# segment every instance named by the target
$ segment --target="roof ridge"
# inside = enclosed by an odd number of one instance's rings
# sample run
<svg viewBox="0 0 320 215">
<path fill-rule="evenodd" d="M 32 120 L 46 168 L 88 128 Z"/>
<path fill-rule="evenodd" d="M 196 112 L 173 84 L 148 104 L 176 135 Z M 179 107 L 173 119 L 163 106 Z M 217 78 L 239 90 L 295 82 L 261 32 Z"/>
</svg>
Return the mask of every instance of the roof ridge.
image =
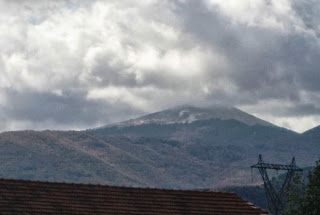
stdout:
<svg viewBox="0 0 320 215">
<path fill-rule="evenodd" d="M 119 188 L 140 189 L 151 190 L 154 190 L 165 191 L 163 190 L 172 191 L 193 192 L 196 193 L 215 193 L 232 194 L 236 195 L 237 194 L 233 192 L 221 191 L 206 190 L 190 189 L 182 189 L 168 188 L 148 187 L 126 186 L 128 185 L 123 186 L 119 185 L 97 184 L 89 183 L 80 183 L 74 182 L 60 181 L 62 182 L 56 181 L 35 180 L 27 179 L 26 179 L 6 178 L 0 177 L 0 181 L 9 181 L 22 182 L 39 183 L 43 184 L 68 185 L 82 186 L 81 185 L 96 187 L 100 187 Z"/>
</svg>

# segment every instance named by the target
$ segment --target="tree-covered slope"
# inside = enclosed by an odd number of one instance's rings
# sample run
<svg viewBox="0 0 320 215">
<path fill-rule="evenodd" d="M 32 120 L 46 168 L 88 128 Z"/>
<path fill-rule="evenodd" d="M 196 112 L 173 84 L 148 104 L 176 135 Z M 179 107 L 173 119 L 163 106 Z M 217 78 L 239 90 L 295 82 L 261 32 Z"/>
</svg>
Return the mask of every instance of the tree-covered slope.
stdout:
<svg viewBox="0 0 320 215">
<path fill-rule="evenodd" d="M 292 156 L 296 157 L 298 167 L 311 166 L 320 154 L 319 138 L 298 134 L 289 130 L 272 125 L 257 123 L 252 124 L 234 119 L 198 118 L 197 120 L 185 122 L 155 123 L 146 123 L 125 126 L 121 125 L 108 126 L 98 129 L 90 129 L 85 132 L 71 131 L 33 131 L 5 132 L 0 134 L 0 177 L 6 177 L 58 181 L 66 181 L 98 183 L 119 185 L 198 189 L 203 188 L 219 188 L 227 186 L 246 185 L 252 185 L 250 178 L 250 166 L 256 163 L 258 154 L 263 154 L 264 159 L 268 162 L 279 163 L 290 163 Z M 173 112 L 182 116 L 186 112 Z"/>
</svg>

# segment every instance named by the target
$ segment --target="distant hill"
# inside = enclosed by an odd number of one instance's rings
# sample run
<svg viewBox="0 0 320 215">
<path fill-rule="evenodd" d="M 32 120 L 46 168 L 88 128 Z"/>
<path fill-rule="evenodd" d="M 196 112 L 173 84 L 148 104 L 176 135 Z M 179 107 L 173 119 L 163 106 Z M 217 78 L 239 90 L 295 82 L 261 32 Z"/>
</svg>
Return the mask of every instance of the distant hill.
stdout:
<svg viewBox="0 0 320 215">
<path fill-rule="evenodd" d="M 304 132 L 302 135 L 305 137 L 312 137 L 316 138 L 320 137 L 320 125 L 318 126 L 317 126 Z"/>
<path fill-rule="evenodd" d="M 39 180 L 62 181 L 105 184 L 116 185 L 179 188 L 186 187 L 203 186 L 203 180 L 210 175 L 209 168 L 209 164 L 193 158 L 183 151 L 178 150 L 176 142 L 147 138 L 139 138 L 131 139 L 123 137 L 107 137 L 100 139 L 85 133 L 72 131 L 68 132 L 52 131 L 44 131 L 40 132 L 32 131 L 20 131 L 18 132 L 6 132 L 0 134 L 0 161 L 2 165 L 0 167 L 0 177 L 7 178 L 15 178 Z"/>
<path fill-rule="evenodd" d="M 218 181 L 211 179 L 214 185 L 205 182 L 204 186 L 212 186 L 216 187 L 223 185 L 251 184 L 247 177 L 249 173 L 249 166 L 256 162 L 258 154 L 263 154 L 265 159 L 269 162 L 284 163 L 289 163 L 294 155 L 299 165 L 304 166 L 312 165 L 319 155 L 320 149 L 315 143 L 317 138 L 311 138 L 312 141 L 308 140 L 302 135 L 286 129 L 278 127 L 235 108 L 218 106 L 209 108 L 200 108 L 189 106 L 183 106 L 151 114 L 127 121 L 110 125 L 95 129 L 90 129 L 85 132 L 90 134 L 102 138 L 113 136 L 123 136 L 129 138 L 136 138 L 141 137 L 162 139 L 176 142 L 178 149 L 194 159 L 209 163 L 217 174 L 221 176 Z M 119 144 L 117 146 L 124 150 L 130 148 L 130 144 L 127 145 Z M 132 154 L 140 150 L 138 146 L 130 150 Z M 147 143 L 154 147 L 150 138 Z M 161 150 L 161 146 L 158 146 L 157 150 Z"/>
<path fill-rule="evenodd" d="M 300 167 L 313 165 L 320 155 L 319 139 L 307 137 L 286 129 L 275 126 L 236 109 L 209 109 L 186 107 L 180 107 L 173 110 L 167 110 L 161 113 L 155 113 L 156 117 L 145 116 L 149 119 L 148 123 L 122 123 L 97 129 L 90 129 L 85 132 L 67 131 L 31 131 L 5 132 L 0 134 L 0 177 L 5 177 L 57 181 L 67 181 L 119 185 L 193 189 L 206 188 L 212 188 L 216 189 L 227 186 L 246 185 L 252 185 L 250 178 L 250 166 L 257 162 L 258 154 L 263 154 L 264 159 L 269 162 L 282 163 L 290 163 L 292 156 L 296 156 L 297 163 Z M 262 183 L 257 180 L 254 184 Z"/>
<path fill-rule="evenodd" d="M 186 188 L 193 189 L 197 188 L 222 186 L 230 183 L 232 184 L 238 179 L 234 178 L 226 178 L 234 169 L 225 164 L 222 166 L 220 161 L 206 161 L 196 158 L 183 148 L 180 142 L 153 138 L 141 137 L 137 138 L 117 137 L 105 136 L 107 137 L 98 138 L 82 132 L 76 132 L 44 131 L 40 132 L 32 131 L 20 131 L 18 132 L 5 132 L 0 134 L 0 161 L 2 165 L 0 167 L 0 177 L 7 178 L 16 178 L 38 180 L 61 181 L 105 184 L 133 186 L 177 188 Z M 245 183 L 245 178 L 241 178 L 240 181 Z"/>
<path fill-rule="evenodd" d="M 43 132 L 29 131 L 20 131 L 18 132 L 5 132 L 0 134 L 0 161 L 2 165 L 0 165 L 0 177 L 7 178 L 14 178 L 43 180 L 56 181 L 67 181 L 93 183 L 108 183 L 112 184 L 116 181 L 120 184 L 139 184 L 139 179 L 123 171 L 111 162 L 106 162 L 106 158 L 111 159 L 115 162 L 119 159 L 130 159 L 117 148 L 85 133 L 77 132 L 41 131 Z M 103 153 L 93 155 L 93 152 L 99 148 Z"/>
<path fill-rule="evenodd" d="M 179 143 L 172 141 L 168 141 L 152 138 L 105 137 L 101 139 L 82 132 L 74 132 L 44 131 L 40 132 L 30 131 L 22 131 L 18 132 L 6 132 L 0 134 L 0 161 L 2 165 L 0 167 L 0 177 L 7 178 L 17 178 L 38 180 L 61 181 L 108 184 L 115 185 L 179 188 L 190 188 L 207 186 L 213 182 L 218 180 L 213 172 L 210 164 L 194 158 L 184 151 L 178 148 Z"/>
</svg>

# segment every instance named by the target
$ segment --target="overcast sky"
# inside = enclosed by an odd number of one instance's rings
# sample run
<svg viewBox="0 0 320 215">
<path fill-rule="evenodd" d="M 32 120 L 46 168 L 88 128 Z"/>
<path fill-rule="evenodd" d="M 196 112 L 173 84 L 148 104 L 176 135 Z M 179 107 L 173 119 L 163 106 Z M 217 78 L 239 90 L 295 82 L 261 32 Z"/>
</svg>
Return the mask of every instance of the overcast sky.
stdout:
<svg viewBox="0 0 320 215">
<path fill-rule="evenodd" d="M 278 125 L 301 132 L 320 124 L 320 1 L 313 0 L 157 0 L 60 1 L 46 0 L 22 1 L 0 0 L 0 131 L 27 129 L 81 129 L 94 127 L 183 104 L 200 105 L 225 104 L 234 106 Z"/>
</svg>

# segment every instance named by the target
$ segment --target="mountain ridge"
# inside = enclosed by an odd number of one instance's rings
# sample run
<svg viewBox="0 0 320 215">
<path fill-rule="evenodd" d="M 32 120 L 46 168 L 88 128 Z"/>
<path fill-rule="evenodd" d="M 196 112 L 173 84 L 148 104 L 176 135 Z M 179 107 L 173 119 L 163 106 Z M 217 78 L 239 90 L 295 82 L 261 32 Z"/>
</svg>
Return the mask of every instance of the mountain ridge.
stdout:
<svg viewBox="0 0 320 215">
<path fill-rule="evenodd" d="M 120 127 L 135 126 L 145 124 L 164 124 L 185 123 L 189 123 L 200 120 L 218 119 L 225 120 L 232 119 L 237 120 L 244 123 L 248 125 L 254 125 L 273 126 L 278 127 L 278 126 L 247 113 L 237 108 L 230 106 L 226 106 L 218 105 L 206 107 L 199 107 L 187 105 L 180 106 L 152 113 L 141 116 L 137 118 L 117 123 L 113 123 L 93 129 L 101 129 L 116 126 Z"/>
<path fill-rule="evenodd" d="M 302 133 L 302 135 L 307 136 L 309 136 L 316 135 L 320 137 L 320 125 L 319 125 L 317 126 L 316 126 Z"/>
<path fill-rule="evenodd" d="M 188 106 L 164 111 L 164 116 L 162 111 L 146 119 L 157 119 L 166 123 L 144 123 L 136 125 L 106 127 L 102 129 L 89 129 L 85 131 L 24 131 L 0 133 L 0 177 L 58 181 L 88 182 L 114 185 L 143 186 L 165 188 L 181 188 L 185 189 L 212 188 L 239 185 L 251 185 L 249 167 L 256 162 L 259 153 L 269 162 L 282 163 L 290 162 L 292 155 L 296 157 L 298 166 L 311 166 L 318 157 L 320 150 L 317 137 L 307 137 L 281 127 L 265 124 L 249 115 L 232 108 L 221 110 L 213 119 L 210 110 Z M 231 118 L 227 113 L 233 113 L 245 122 Z M 190 118 L 190 115 L 200 113 L 199 118 Z"/>
</svg>

